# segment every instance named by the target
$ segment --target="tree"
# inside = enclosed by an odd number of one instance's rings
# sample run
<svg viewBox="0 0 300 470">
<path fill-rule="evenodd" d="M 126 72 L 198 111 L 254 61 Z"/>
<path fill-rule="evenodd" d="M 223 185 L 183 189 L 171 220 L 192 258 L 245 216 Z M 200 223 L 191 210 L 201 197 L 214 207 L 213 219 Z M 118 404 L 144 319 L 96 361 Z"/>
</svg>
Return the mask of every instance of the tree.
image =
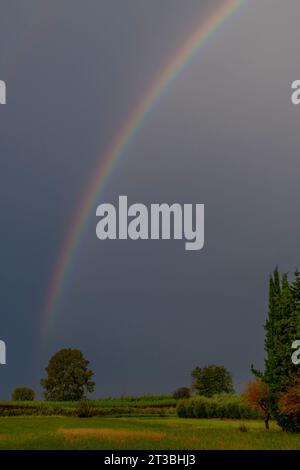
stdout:
<svg viewBox="0 0 300 470">
<path fill-rule="evenodd" d="M 92 379 L 94 374 L 89 368 L 88 370 L 89 361 L 85 359 L 81 351 L 76 349 L 62 349 L 53 356 L 50 360 L 47 369 L 46 367 L 47 378 L 41 380 L 41 384 L 44 389 L 44 395 L 46 400 L 51 401 L 77 401 L 86 397 L 87 392 L 93 392 L 95 384 Z"/>
<path fill-rule="evenodd" d="M 34 401 L 35 397 L 34 389 L 33 391 L 31 388 L 25 387 L 18 387 L 16 388 L 15 388 L 12 394 L 12 400 L 15 401 Z"/>
<path fill-rule="evenodd" d="M 180 387 L 174 392 L 173 397 L 175 399 L 181 399 L 190 398 L 191 396 L 191 392 L 190 388 L 186 387 Z"/>
<path fill-rule="evenodd" d="M 278 406 L 279 410 L 283 415 L 287 415 L 296 425 L 300 422 L 300 376 L 298 373 L 293 380 L 286 389 L 287 390 L 280 395 L 278 402 Z"/>
<path fill-rule="evenodd" d="M 263 412 L 265 420 L 265 426 L 267 430 L 269 430 L 270 410 L 271 409 L 270 402 L 269 387 L 262 379 L 258 378 L 255 381 L 249 382 L 243 394 L 244 399 L 249 406 L 259 411 Z"/>
<path fill-rule="evenodd" d="M 283 413 L 278 404 L 279 398 L 285 391 L 297 373 L 297 369 L 291 360 L 291 348 L 292 344 L 297 337 L 300 331 L 299 327 L 300 311 L 300 275 L 296 271 L 294 280 L 290 283 L 286 274 L 280 275 L 277 266 L 270 277 L 269 286 L 269 299 L 268 316 L 265 325 L 266 334 L 265 339 L 265 347 L 266 355 L 264 372 L 259 374 L 252 368 L 253 372 L 265 381 L 269 388 L 270 408 L 271 413 L 278 423 L 285 431 L 300 432 L 300 420 L 298 423 L 287 414 Z"/>
<path fill-rule="evenodd" d="M 196 367 L 192 372 L 192 379 L 193 377 L 192 388 L 200 395 L 210 397 L 216 394 L 229 393 L 235 392 L 234 391 L 231 374 L 224 366 L 211 365 L 204 367 Z"/>
<path fill-rule="evenodd" d="M 295 326 L 297 338 L 299 338 L 300 336 L 300 273 L 297 269 L 294 275 L 294 280 L 290 287 L 293 298 L 294 303 L 295 321 Z"/>
</svg>

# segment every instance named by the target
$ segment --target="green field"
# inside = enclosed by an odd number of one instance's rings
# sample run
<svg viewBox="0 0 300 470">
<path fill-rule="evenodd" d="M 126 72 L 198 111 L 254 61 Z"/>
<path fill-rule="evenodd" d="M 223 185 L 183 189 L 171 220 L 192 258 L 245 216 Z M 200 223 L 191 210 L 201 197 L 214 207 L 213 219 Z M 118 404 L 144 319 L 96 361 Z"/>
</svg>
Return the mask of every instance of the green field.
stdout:
<svg viewBox="0 0 300 470">
<path fill-rule="evenodd" d="M 177 401 L 172 397 L 165 395 L 157 395 L 153 396 L 149 395 L 148 396 L 132 397 L 106 398 L 95 400 L 88 400 L 88 406 L 93 415 L 101 417 L 108 416 L 120 417 L 121 416 L 176 416 L 176 407 Z M 78 416 L 78 410 L 81 406 L 81 402 L 64 402 L 42 401 L 15 402 L 4 401 L 0 403 L 0 417 L 15 416 L 63 416 L 74 417 Z"/>
<path fill-rule="evenodd" d="M 214 449 L 226 450 L 267 449 L 300 450 L 300 436 L 298 435 L 284 433 L 272 422 L 270 432 L 265 432 L 263 423 L 259 421 L 223 420 L 213 419 L 208 420 L 182 419 L 174 417 L 161 418 L 157 417 L 119 418 L 97 418 L 49 417 L 24 416 L 20 417 L 0 417 L 0 449 L 84 449 L 129 450 L 144 449 L 148 450 L 179 449 L 203 450 Z"/>
</svg>

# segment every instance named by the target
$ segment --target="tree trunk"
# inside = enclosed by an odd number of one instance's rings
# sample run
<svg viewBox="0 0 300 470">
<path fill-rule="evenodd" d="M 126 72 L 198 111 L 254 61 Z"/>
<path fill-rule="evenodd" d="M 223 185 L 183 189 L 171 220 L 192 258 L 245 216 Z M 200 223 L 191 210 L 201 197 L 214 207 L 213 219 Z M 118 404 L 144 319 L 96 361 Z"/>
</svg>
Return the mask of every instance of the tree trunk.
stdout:
<svg viewBox="0 0 300 470">
<path fill-rule="evenodd" d="M 265 426 L 266 430 L 269 430 L 269 425 L 270 415 L 268 412 L 265 416 Z"/>
</svg>

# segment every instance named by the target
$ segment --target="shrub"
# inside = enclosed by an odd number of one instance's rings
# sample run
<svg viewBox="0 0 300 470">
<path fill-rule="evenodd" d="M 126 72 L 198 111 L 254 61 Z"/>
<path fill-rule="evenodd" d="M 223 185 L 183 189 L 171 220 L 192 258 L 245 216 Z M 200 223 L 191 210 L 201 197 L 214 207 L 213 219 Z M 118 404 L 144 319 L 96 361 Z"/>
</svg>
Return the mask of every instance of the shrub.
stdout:
<svg viewBox="0 0 300 470">
<path fill-rule="evenodd" d="M 278 408 L 281 413 L 287 415 L 291 420 L 294 424 L 294 427 L 299 429 L 300 417 L 300 376 L 298 373 L 286 389 L 280 396 L 278 402 Z"/>
<path fill-rule="evenodd" d="M 179 401 L 177 407 L 177 416 L 184 418 L 217 418 L 240 419 L 253 419 L 262 418 L 261 413 L 247 405 L 240 396 L 234 395 L 216 395 L 211 398 L 200 396 Z"/>
<path fill-rule="evenodd" d="M 16 387 L 12 394 L 12 400 L 15 401 L 34 401 L 35 397 L 35 393 L 34 392 L 31 388 L 25 387 Z"/>
<path fill-rule="evenodd" d="M 94 416 L 95 416 L 95 409 L 93 405 L 86 399 L 84 399 L 80 401 L 75 413 L 77 417 L 82 418 L 88 418 Z"/>
<path fill-rule="evenodd" d="M 244 425 L 239 426 L 239 431 L 242 432 L 248 432 L 248 428 L 243 424 Z"/>
<path fill-rule="evenodd" d="M 182 400 L 181 399 L 178 403 L 177 408 L 177 413 L 178 417 L 183 418 L 187 418 L 187 412 L 186 401 Z"/>
<path fill-rule="evenodd" d="M 189 388 L 187 387 L 180 387 L 174 392 L 173 397 L 175 399 L 181 399 L 190 398 L 191 396 L 191 392 Z"/>
</svg>

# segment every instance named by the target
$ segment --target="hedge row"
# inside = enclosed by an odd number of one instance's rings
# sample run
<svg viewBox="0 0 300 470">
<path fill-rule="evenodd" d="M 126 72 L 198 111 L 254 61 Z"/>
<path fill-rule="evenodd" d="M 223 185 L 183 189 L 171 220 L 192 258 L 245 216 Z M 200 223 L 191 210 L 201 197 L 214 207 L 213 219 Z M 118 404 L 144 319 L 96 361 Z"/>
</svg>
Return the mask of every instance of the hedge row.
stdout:
<svg viewBox="0 0 300 470">
<path fill-rule="evenodd" d="M 257 411 L 251 408 L 246 404 L 244 402 L 240 396 L 234 395 L 223 395 L 221 396 L 216 396 L 209 398 L 201 396 L 188 399 L 180 400 L 177 406 L 177 415 L 182 418 L 217 418 L 240 419 L 261 419 L 262 415 Z"/>
<path fill-rule="evenodd" d="M 96 407 L 88 403 L 89 404 L 80 404 L 75 407 L 57 406 L 45 406 L 41 407 L 9 405 L 0 405 L 0 416 L 69 416 L 73 417 L 120 416 L 169 416 L 175 414 L 175 407 L 123 407 L 125 406 L 117 407 Z"/>
</svg>

